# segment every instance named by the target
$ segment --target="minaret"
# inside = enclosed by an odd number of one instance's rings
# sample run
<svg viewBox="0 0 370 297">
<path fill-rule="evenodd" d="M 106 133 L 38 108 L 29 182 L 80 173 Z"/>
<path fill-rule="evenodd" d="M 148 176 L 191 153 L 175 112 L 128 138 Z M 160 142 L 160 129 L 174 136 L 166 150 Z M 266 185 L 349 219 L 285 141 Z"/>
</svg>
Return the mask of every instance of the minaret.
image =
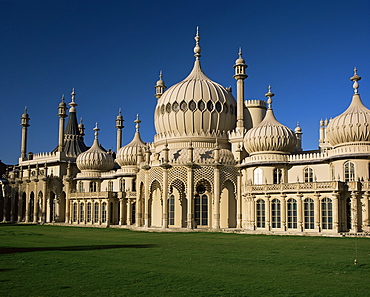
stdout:
<svg viewBox="0 0 370 297">
<path fill-rule="evenodd" d="M 245 129 L 244 124 L 244 80 L 248 77 L 245 72 L 247 67 L 248 67 L 245 63 L 245 61 L 242 57 L 242 51 L 240 47 L 239 52 L 239 57 L 236 61 L 234 66 L 235 70 L 235 75 L 233 76 L 237 81 L 237 117 L 236 130 L 238 131 L 242 131 Z"/>
<path fill-rule="evenodd" d="M 67 109 L 66 104 L 64 101 L 64 95 L 62 95 L 62 100 L 58 107 L 58 117 L 60 118 L 59 121 L 59 133 L 58 148 L 58 152 L 62 152 L 64 149 L 64 136 L 65 118 L 67 117 L 66 112 Z"/>
<path fill-rule="evenodd" d="M 160 71 L 160 73 L 159 78 L 160 78 L 157 82 L 155 87 L 156 91 L 156 94 L 154 95 L 158 100 L 161 97 L 167 87 L 166 87 L 164 82 L 162 78 L 163 78 L 162 71 Z"/>
<path fill-rule="evenodd" d="M 122 146 L 122 129 L 124 128 L 123 124 L 124 120 L 122 115 L 121 114 L 121 109 L 119 109 L 119 113 L 116 118 L 116 126 L 115 126 L 117 129 L 117 145 L 116 152 L 118 153 L 119 150 Z"/>
<path fill-rule="evenodd" d="M 23 115 L 22 113 L 21 121 L 22 131 L 21 150 L 21 159 L 22 161 L 26 160 L 27 148 L 27 136 L 29 124 L 29 120 L 30 120 L 29 116 L 27 112 L 27 108 L 25 107 Z"/>
<path fill-rule="evenodd" d="M 82 137 L 82 141 L 83 140 L 83 136 L 85 136 L 85 132 L 84 134 L 85 129 L 82 118 L 80 118 L 80 123 L 78 125 L 79 132 Z"/>
<path fill-rule="evenodd" d="M 302 151 L 302 130 L 298 122 L 297 121 L 297 125 L 294 131 L 295 131 L 296 139 L 297 137 L 297 142 L 296 151 L 298 152 Z"/>
</svg>

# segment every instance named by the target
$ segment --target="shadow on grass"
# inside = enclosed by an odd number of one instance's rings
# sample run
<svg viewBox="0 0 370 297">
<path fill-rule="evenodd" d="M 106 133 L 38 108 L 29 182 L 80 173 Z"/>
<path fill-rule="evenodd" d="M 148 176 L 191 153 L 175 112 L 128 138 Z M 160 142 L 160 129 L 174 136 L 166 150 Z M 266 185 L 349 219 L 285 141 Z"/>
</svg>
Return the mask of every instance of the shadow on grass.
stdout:
<svg viewBox="0 0 370 297">
<path fill-rule="evenodd" d="M 0 247 L 0 254 L 5 254 L 20 253 L 29 252 L 50 251 L 82 251 L 95 250 L 110 249 L 133 248 L 152 248 L 156 246 L 157 245 L 151 244 L 134 244 L 132 245 L 99 245 L 81 246 L 77 246 L 55 247 Z"/>
</svg>

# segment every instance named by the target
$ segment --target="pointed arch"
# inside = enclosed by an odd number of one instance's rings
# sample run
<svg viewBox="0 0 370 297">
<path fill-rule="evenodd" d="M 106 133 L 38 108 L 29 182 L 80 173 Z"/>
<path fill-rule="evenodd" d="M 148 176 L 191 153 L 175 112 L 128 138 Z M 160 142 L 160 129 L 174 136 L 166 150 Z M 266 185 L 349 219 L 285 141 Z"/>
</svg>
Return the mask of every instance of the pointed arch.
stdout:
<svg viewBox="0 0 370 297">
<path fill-rule="evenodd" d="M 170 185 L 168 201 L 168 223 L 169 227 L 176 227 L 180 228 L 182 227 L 186 227 L 187 223 L 187 207 L 188 203 L 187 198 L 185 192 L 186 187 L 184 182 L 179 179 L 175 179 Z"/>
<path fill-rule="evenodd" d="M 162 212 L 163 214 L 162 207 L 162 188 L 159 182 L 156 179 L 151 183 L 150 188 L 150 195 L 148 203 L 149 204 L 148 211 L 149 211 L 148 218 L 149 219 L 148 226 L 159 227 L 163 226 L 162 225 Z"/>
<path fill-rule="evenodd" d="M 223 187 L 221 192 L 220 207 L 220 227 L 223 228 L 236 228 L 236 224 L 237 222 L 236 218 L 237 214 L 237 207 L 235 191 L 235 187 L 234 183 L 230 180 L 229 179 L 224 182 Z"/>
</svg>

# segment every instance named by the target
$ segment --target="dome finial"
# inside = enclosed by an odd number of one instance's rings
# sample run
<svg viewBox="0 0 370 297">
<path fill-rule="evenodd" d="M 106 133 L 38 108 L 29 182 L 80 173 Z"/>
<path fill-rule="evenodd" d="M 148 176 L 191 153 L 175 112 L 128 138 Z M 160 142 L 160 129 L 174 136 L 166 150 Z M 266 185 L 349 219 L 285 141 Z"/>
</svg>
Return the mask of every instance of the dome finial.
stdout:
<svg viewBox="0 0 370 297">
<path fill-rule="evenodd" d="M 195 54 L 196 60 L 200 60 L 199 59 L 201 51 L 201 49 L 199 45 L 199 40 L 201 39 L 199 35 L 199 28 L 197 25 L 196 32 L 196 36 L 193 38 L 196 40 L 196 44 L 194 48 L 194 52 Z"/>
<path fill-rule="evenodd" d="M 70 112 L 74 112 L 76 111 L 75 108 L 78 104 L 75 103 L 75 96 L 76 94 L 74 89 L 73 87 L 71 94 L 71 102 L 67 105 L 70 105 L 71 106 L 70 111 Z"/>
<path fill-rule="evenodd" d="M 243 48 L 239 47 L 239 54 L 238 52 L 239 58 L 242 58 L 242 49 Z"/>
<path fill-rule="evenodd" d="M 357 75 L 357 69 L 358 68 L 354 67 L 354 75 L 349 79 L 352 81 L 354 81 L 353 85 L 354 93 L 357 94 L 358 94 L 358 91 L 359 85 L 358 81 L 361 80 L 361 77 Z"/>
<path fill-rule="evenodd" d="M 139 120 L 139 116 L 137 113 L 136 118 L 137 119 L 133 122 L 136 123 L 135 129 L 136 127 L 136 132 L 139 132 L 139 129 L 140 125 L 138 125 L 142 122 Z"/>
<path fill-rule="evenodd" d="M 97 122 L 93 130 L 95 131 L 94 135 L 96 140 L 98 139 L 98 131 L 100 131 L 99 127 L 98 129 L 98 124 Z"/>
<path fill-rule="evenodd" d="M 268 109 L 271 109 L 272 107 L 272 98 L 275 94 L 271 92 L 271 85 L 269 85 L 268 88 L 268 93 L 265 94 L 265 95 L 268 99 L 267 101 L 268 105 Z"/>
</svg>

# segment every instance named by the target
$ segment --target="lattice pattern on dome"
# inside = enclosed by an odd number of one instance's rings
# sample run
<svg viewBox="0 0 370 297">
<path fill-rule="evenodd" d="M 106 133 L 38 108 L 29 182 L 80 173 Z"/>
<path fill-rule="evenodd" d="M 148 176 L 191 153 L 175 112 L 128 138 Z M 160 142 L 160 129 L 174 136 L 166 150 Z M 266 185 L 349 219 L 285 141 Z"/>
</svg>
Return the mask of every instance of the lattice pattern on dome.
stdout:
<svg viewBox="0 0 370 297">
<path fill-rule="evenodd" d="M 203 166 L 199 168 L 196 168 L 194 171 L 194 185 L 196 188 L 197 183 L 202 180 L 207 180 L 211 186 L 211 187 L 210 191 L 213 192 L 214 183 L 213 185 L 214 177 L 214 169 L 210 166 Z"/>
<path fill-rule="evenodd" d="M 228 167 L 224 166 L 220 171 L 220 179 L 221 189 L 223 189 L 226 181 L 229 180 L 233 183 L 234 187 L 234 191 L 236 194 L 237 185 L 237 181 L 238 169 L 234 167 Z"/>
<path fill-rule="evenodd" d="M 156 168 L 151 168 L 149 171 L 149 185 L 151 185 L 154 180 L 157 180 L 162 188 L 163 188 L 163 169 L 159 167 L 154 167 Z"/>
</svg>

